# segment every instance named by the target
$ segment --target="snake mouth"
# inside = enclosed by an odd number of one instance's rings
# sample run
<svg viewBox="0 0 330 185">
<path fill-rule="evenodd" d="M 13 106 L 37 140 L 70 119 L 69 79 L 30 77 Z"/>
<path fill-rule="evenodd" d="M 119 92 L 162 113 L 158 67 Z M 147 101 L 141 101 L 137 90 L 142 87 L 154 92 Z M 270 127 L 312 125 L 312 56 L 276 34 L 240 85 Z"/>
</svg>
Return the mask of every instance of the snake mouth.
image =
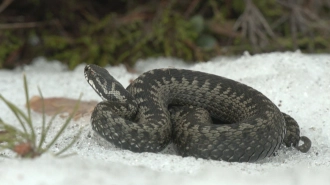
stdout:
<svg viewBox="0 0 330 185">
<path fill-rule="evenodd" d="M 89 80 L 91 75 L 92 75 L 92 71 L 90 67 L 90 65 L 86 65 L 84 69 L 84 74 L 85 78 L 89 84 L 90 84 Z"/>
<path fill-rule="evenodd" d="M 88 83 L 94 90 L 103 100 L 105 99 L 102 95 L 102 94 L 95 85 L 94 80 L 97 78 L 95 74 L 98 74 L 92 69 L 91 65 L 86 65 L 84 69 L 84 74 L 85 78 Z"/>
<path fill-rule="evenodd" d="M 84 70 L 85 75 L 87 71 L 88 72 L 90 68 L 89 64 L 88 66 L 87 64 L 84 69 Z"/>
<path fill-rule="evenodd" d="M 91 65 L 86 65 L 84 69 L 84 75 L 86 79 L 87 80 L 88 80 L 93 77 L 96 77 L 96 73 L 97 74 L 95 70 L 93 70 Z"/>
<path fill-rule="evenodd" d="M 97 91 L 97 89 L 95 87 L 93 80 L 92 81 L 91 77 L 93 74 L 93 73 L 89 65 L 86 65 L 84 69 L 84 75 L 86 80 L 95 91 Z"/>
</svg>

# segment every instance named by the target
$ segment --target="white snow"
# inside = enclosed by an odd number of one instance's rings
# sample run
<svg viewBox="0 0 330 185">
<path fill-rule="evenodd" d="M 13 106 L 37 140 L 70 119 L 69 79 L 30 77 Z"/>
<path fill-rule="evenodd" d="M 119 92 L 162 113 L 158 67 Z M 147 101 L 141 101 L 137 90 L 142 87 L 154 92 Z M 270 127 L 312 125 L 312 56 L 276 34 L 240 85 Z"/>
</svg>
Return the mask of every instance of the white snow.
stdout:
<svg viewBox="0 0 330 185">
<path fill-rule="evenodd" d="M 28 185 L 41 184 L 46 185 L 81 184 L 106 184 L 110 185 L 123 184 L 216 184 L 301 184 L 330 184 L 330 126 L 329 122 L 330 102 L 330 55 L 308 55 L 297 52 L 280 52 L 250 56 L 248 53 L 236 58 L 217 58 L 211 61 L 188 65 L 179 60 L 159 58 L 138 61 L 135 69 L 139 74 L 132 74 L 127 72 L 124 66 L 106 67 L 114 77 L 125 86 L 133 79 L 143 72 L 155 68 L 165 67 L 184 68 L 212 73 L 239 81 L 249 85 L 262 92 L 281 108 L 282 112 L 287 112 L 297 120 L 301 128 L 301 134 L 309 137 L 312 141 L 312 147 L 308 153 L 301 153 L 294 149 L 283 147 L 276 156 L 253 163 L 235 163 L 198 159 L 191 157 L 182 158 L 174 153 L 171 147 L 160 153 L 136 153 L 116 148 L 111 144 L 105 141 L 92 131 L 88 116 L 71 123 L 52 151 L 56 152 L 68 144 L 79 128 L 83 126 L 83 133 L 78 142 L 67 152 L 76 152 L 76 155 L 66 158 L 57 158 L 48 153 L 38 158 L 30 160 L 0 158 L 0 184 L 9 185 L 23 184 Z M 22 80 L 22 72 L 26 73 L 29 85 L 30 97 L 38 94 L 37 86 L 41 87 L 44 97 L 60 97 L 77 98 L 83 92 L 83 100 L 102 100 L 87 83 L 84 78 L 83 71 L 84 65 L 80 65 L 73 71 L 68 71 L 63 65 L 56 61 L 46 61 L 42 58 L 37 58 L 32 65 L 18 68 L 13 71 L 5 70 L 0 70 L 0 92 L 3 96 L 23 109 L 25 102 Z M 18 126 L 18 121 L 1 100 L 0 105 L 0 118 L 6 122 Z M 54 135 L 64 121 L 62 118 L 57 118 L 47 141 Z M 40 132 L 41 114 L 33 112 L 35 126 Z"/>
</svg>

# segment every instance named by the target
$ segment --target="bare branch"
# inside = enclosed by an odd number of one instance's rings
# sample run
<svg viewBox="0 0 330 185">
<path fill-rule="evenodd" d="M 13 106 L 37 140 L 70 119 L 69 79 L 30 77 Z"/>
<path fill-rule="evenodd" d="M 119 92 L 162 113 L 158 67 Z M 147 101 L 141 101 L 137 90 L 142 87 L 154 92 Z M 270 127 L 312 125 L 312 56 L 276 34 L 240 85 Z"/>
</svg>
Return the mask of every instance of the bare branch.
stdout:
<svg viewBox="0 0 330 185">
<path fill-rule="evenodd" d="M 8 7 L 13 1 L 14 0 L 5 0 L 1 3 L 0 8 L 0 13 Z"/>
<path fill-rule="evenodd" d="M 0 30 L 3 29 L 14 29 L 29 28 L 33 28 L 43 26 L 51 23 L 49 22 L 28 22 L 24 23 L 25 22 L 21 23 L 10 23 L 0 24 Z"/>
<path fill-rule="evenodd" d="M 257 7 L 255 6 L 251 0 L 245 0 L 246 4 L 245 9 L 241 16 L 239 17 L 234 26 L 234 30 L 242 29 L 241 30 L 242 36 L 248 38 L 255 48 L 256 47 L 264 46 L 268 44 L 268 39 L 267 35 L 271 37 L 271 38 L 275 37 L 275 35 L 273 31 L 264 17 Z"/>
</svg>

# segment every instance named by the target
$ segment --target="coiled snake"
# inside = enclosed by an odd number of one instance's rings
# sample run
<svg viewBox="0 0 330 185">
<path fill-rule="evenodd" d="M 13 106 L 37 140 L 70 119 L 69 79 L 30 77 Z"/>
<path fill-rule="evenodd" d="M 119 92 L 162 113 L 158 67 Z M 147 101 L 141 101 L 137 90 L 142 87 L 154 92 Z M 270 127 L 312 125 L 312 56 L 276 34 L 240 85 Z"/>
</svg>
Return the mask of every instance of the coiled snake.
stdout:
<svg viewBox="0 0 330 185">
<path fill-rule="evenodd" d="M 302 152 L 307 152 L 311 146 L 311 141 L 305 136 L 300 137 L 299 126 L 293 118 L 283 113 L 266 97 L 255 89 L 241 83 L 219 76 L 200 72 L 181 69 L 155 69 L 141 75 L 130 84 L 126 89 L 103 68 L 95 65 L 87 65 L 84 71 L 86 80 L 103 100 L 95 108 L 91 117 L 92 128 L 103 137 L 118 147 L 136 152 L 158 152 L 164 149 L 170 142 L 174 143 L 179 154 L 183 156 L 192 156 L 207 159 L 244 162 L 252 162 L 272 155 L 283 143 L 287 146 L 293 146 Z M 299 146 L 299 140 L 304 141 L 303 145 Z"/>
</svg>

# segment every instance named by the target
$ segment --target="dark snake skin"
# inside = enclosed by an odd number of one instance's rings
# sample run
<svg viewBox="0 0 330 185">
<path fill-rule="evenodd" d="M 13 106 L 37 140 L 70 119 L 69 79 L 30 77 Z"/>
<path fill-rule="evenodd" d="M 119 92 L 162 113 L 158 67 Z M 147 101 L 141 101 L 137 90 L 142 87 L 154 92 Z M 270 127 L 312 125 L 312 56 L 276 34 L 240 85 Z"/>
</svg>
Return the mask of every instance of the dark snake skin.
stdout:
<svg viewBox="0 0 330 185">
<path fill-rule="evenodd" d="M 311 141 L 305 136 L 300 137 L 299 127 L 296 121 L 288 115 L 283 113 L 266 97 L 255 89 L 241 83 L 222 77 L 210 74 L 194 71 L 179 69 L 157 69 L 146 72 L 133 81 L 126 89 L 103 68 L 93 65 L 87 65 L 84 72 L 87 81 L 103 100 L 95 108 L 91 117 L 92 128 L 103 137 L 118 147 L 136 152 L 158 152 L 164 149 L 170 142 L 174 143 L 179 154 L 183 156 L 193 156 L 199 158 L 218 160 L 244 162 L 252 162 L 273 155 L 283 143 L 287 146 L 293 146 L 302 152 L 307 152 L 311 146 Z M 304 141 L 303 145 L 299 146 L 299 140 Z"/>
</svg>

